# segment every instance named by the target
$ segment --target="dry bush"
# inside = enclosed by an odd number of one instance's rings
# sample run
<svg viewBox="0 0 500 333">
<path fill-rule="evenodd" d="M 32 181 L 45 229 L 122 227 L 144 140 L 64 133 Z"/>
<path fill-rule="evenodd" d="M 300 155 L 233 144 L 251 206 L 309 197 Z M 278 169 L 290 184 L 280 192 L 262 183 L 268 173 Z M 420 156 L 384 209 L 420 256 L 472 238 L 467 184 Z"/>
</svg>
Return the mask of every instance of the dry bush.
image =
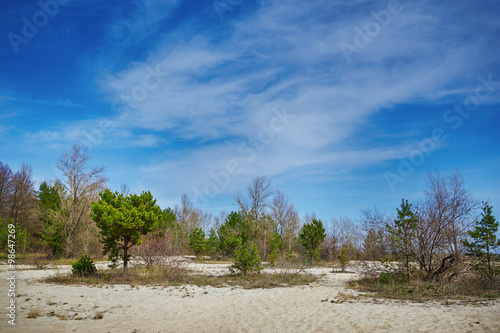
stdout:
<svg viewBox="0 0 500 333">
<path fill-rule="evenodd" d="M 41 312 L 39 308 L 30 308 L 32 309 L 28 310 L 27 318 L 31 318 L 34 319 L 40 316 L 41 314 Z"/>
<path fill-rule="evenodd" d="M 104 313 L 105 312 L 99 311 L 98 310 L 95 314 L 94 318 L 92 319 L 100 320 L 98 319 L 103 319 Z"/>
<path fill-rule="evenodd" d="M 48 263 L 45 257 L 43 256 L 35 256 L 34 259 L 34 266 L 39 270 L 45 270 Z"/>
<path fill-rule="evenodd" d="M 425 281 L 419 278 L 408 280 L 404 274 L 393 272 L 378 274 L 366 275 L 357 280 L 350 281 L 348 285 L 350 288 L 366 292 L 375 292 L 380 297 L 391 299 L 401 299 L 418 301 L 431 300 L 444 300 L 453 299 L 462 302 L 473 302 L 496 299 L 500 297 L 500 279 L 490 280 L 484 279 L 480 275 L 471 273 L 462 274 L 451 282 L 445 280 L 435 281 Z M 366 295 L 371 298 L 374 295 Z"/>
<path fill-rule="evenodd" d="M 161 236 L 157 231 L 156 232 L 143 236 L 141 245 L 132 248 L 132 256 L 142 265 L 148 267 L 155 265 L 160 265 L 165 263 L 165 257 L 179 256 L 181 252 L 181 249 L 173 233 L 169 232 Z"/>
<path fill-rule="evenodd" d="M 186 277 L 189 273 L 189 271 L 186 267 L 188 263 L 179 257 L 171 257 L 165 264 L 158 267 L 161 273 L 161 276 L 166 280 L 172 282 L 181 283 L 185 281 Z"/>
</svg>

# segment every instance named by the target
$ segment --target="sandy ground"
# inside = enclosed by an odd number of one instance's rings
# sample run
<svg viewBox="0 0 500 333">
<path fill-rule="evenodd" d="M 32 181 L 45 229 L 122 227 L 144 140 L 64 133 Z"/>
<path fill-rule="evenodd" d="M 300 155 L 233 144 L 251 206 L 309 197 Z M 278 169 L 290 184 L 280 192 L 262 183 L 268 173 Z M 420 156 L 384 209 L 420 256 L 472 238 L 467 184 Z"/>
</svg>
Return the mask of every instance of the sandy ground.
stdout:
<svg viewBox="0 0 500 333">
<path fill-rule="evenodd" d="M 355 291 L 344 288 L 346 280 L 357 278 L 356 274 L 331 273 L 331 268 L 312 268 L 310 272 L 321 276 L 320 281 L 312 285 L 284 288 L 247 290 L 236 288 L 220 288 L 189 286 L 169 288 L 121 285 L 98 288 L 86 286 L 63 286 L 37 282 L 41 278 L 54 274 L 56 270 L 31 270 L 18 265 L 16 292 L 17 309 L 15 326 L 8 324 L 7 309 L 8 303 L 8 265 L 0 265 L 1 318 L 0 319 L 0 332 L 211 332 L 420 332 L 500 332 L 500 302 L 489 302 L 482 305 L 446 305 L 435 302 L 416 303 L 367 299 L 346 299 L 345 295 L 358 295 Z M 227 266 L 217 265 L 191 264 L 196 270 L 208 272 L 227 272 Z M 27 318 L 28 311 L 33 308 L 40 309 L 40 316 L 35 319 Z M 70 266 L 59 266 L 58 271 L 69 271 Z M 103 313 L 103 319 L 93 319 L 98 311 Z"/>
</svg>

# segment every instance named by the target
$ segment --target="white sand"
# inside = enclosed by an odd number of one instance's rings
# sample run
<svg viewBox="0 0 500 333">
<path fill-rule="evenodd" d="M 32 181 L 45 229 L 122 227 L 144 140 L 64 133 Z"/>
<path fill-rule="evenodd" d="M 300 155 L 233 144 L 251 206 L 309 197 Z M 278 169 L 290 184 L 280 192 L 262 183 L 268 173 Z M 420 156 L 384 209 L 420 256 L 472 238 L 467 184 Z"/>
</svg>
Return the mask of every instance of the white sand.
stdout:
<svg viewBox="0 0 500 333">
<path fill-rule="evenodd" d="M 346 299 L 341 295 L 357 295 L 357 293 L 344 287 L 346 280 L 357 278 L 356 274 L 346 274 L 330 273 L 331 269 L 323 268 L 309 269 L 312 273 L 321 275 L 321 281 L 312 285 L 286 288 L 244 290 L 237 288 L 221 288 L 189 286 L 168 288 L 140 286 L 135 288 L 125 285 L 111 287 L 65 286 L 41 283 L 36 280 L 54 274 L 55 270 L 19 270 L 17 276 L 17 313 L 15 326 L 9 326 L 6 308 L 8 304 L 7 265 L 0 265 L 1 318 L 0 319 L 0 332 L 121 332 L 218 332 L 426 332 L 500 332 L 500 302 L 484 302 L 488 305 L 443 305 L 436 302 L 415 303 L 396 301 L 362 299 Z M 197 270 L 227 272 L 226 266 L 195 264 Z M 26 318 L 30 308 L 39 308 L 40 316 L 35 319 Z M 103 312 L 103 320 L 92 319 L 99 310 Z M 69 270 L 69 266 L 60 266 L 60 271 Z"/>
</svg>

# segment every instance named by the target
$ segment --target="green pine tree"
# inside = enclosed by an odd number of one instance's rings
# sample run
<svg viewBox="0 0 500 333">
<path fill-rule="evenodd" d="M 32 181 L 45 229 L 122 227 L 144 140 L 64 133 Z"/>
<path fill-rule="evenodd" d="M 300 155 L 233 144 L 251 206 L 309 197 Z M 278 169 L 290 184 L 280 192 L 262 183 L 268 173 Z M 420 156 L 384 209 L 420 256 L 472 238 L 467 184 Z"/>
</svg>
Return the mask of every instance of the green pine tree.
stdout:
<svg viewBox="0 0 500 333">
<path fill-rule="evenodd" d="M 209 236 L 206 242 L 206 246 L 208 251 L 211 256 L 214 256 L 217 252 L 219 241 L 216 231 L 213 229 L 211 229 L 209 235 Z"/>
<path fill-rule="evenodd" d="M 52 254 L 55 257 L 59 257 L 63 255 L 65 250 L 64 227 L 60 218 L 66 214 L 61 208 L 62 205 L 60 196 L 56 186 L 50 186 L 44 181 L 40 186 L 37 192 L 37 196 L 40 209 L 40 218 L 43 223 L 42 229 L 40 234 L 46 244 L 51 248 Z"/>
<path fill-rule="evenodd" d="M 496 233 L 498 230 L 499 223 L 497 222 L 492 214 L 492 206 L 488 205 L 488 203 L 484 203 L 482 217 L 481 221 L 476 221 L 476 225 L 474 230 L 468 232 L 471 239 L 470 241 L 464 240 L 463 242 L 466 247 L 467 253 L 469 255 L 477 257 L 486 257 L 487 263 L 488 273 L 491 277 L 493 270 L 491 263 L 493 256 L 492 252 L 500 246 L 500 240 L 497 241 L 496 237 Z"/>
<path fill-rule="evenodd" d="M 99 228 L 102 237 L 101 241 L 104 245 L 103 255 L 109 253 L 109 259 L 116 263 L 117 258 L 121 257 L 124 263 L 123 268 L 123 273 L 127 274 L 127 265 L 130 258 L 129 250 L 132 246 L 142 244 L 142 236 L 152 231 L 156 228 L 162 212 L 160 208 L 156 205 L 156 201 L 148 190 L 140 195 L 133 194 L 126 196 L 117 192 L 114 193 L 107 189 L 101 193 L 99 201 L 91 204 L 92 211 L 90 215 Z"/>
<path fill-rule="evenodd" d="M 390 233 L 397 249 L 398 255 L 404 257 L 404 264 L 405 274 L 409 279 L 410 275 L 410 259 L 413 254 L 412 247 L 412 243 L 416 230 L 418 222 L 417 215 L 412 210 L 412 204 L 408 204 L 408 200 L 402 199 L 401 208 L 397 210 L 398 219 L 394 221 L 394 226 L 387 225 L 388 232 Z"/>
<path fill-rule="evenodd" d="M 305 263 L 311 263 L 314 261 L 319 259 L 320 251 L 320 245 L 324 240 L 326 236 L 326 233 L 321 220 L 313 219 L 311 223 L 304 224 L 299 235 L 299 237 L 305 250 Z"/>
<path fill-rule="evenodd" d="M 247 244 L 250 240 L 251 230 L 249 225 L 246 219 L 240 213 L 236 212 L 231 212 L 227 217 L 225 223 L 219 227 L 218 232 L 218 248 L 225 256 L 232 257 L 237 249 L 242 245 Z"/>
<path fill-rule="evenodd" d="M 206 243 L 205 234 L 201 228 L 195 228 L 189 235 L 189 244 L 190 248 L 194 251 L 195 255 L 198 257 L 205 251 L 206 247 Z"/>
</svg>

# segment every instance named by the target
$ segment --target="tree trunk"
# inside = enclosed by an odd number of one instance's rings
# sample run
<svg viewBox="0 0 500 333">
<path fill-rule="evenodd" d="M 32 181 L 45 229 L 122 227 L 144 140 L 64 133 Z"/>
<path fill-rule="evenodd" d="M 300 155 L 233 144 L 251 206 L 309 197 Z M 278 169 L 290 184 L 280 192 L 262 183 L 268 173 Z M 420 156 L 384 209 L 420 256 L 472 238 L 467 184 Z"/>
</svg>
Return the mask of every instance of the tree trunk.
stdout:
<svg viewBox="0 0 500 333">
<path fill-rule="evenodd" d="M 123 265 L 123 274 L 125 275 L 127 274 L 128 264 L 128 256 L 127 258 L 128 252 L 128 247 L 124 246 L 123 251 L 123 256 L 124 260 Z"/>
<path fill-rule="evenodd" d="M 451 254 L 443 258 L 440 267 L 433 273 L 432 277 L 432 281 L 433 280 L 439 279 L 439 276 L 447 270 L 451 268 L 456 258 L 453 254 Z"/>
<path fill-rule="evenodd" d="M 489 242 L 488 244 L 489 240 L 489 237 L 487 240 L 486 248 L 487 256 L 488 268 L 488 272 L 491 277 L 492 275 L 491 260 L 490 255 Z"/>
<path fill-rule="evenodd" d="M 125 237 L 123 247 L 123 261 L 124 259 L 123 266 L 123 274 L 125 275 L 127 274 L 128 264 L 128 259 L 129 261 L 128 255 L 128 251 L 130 247 L 129 242 L 129 238 L 127 237 Z"/>
</svg>

